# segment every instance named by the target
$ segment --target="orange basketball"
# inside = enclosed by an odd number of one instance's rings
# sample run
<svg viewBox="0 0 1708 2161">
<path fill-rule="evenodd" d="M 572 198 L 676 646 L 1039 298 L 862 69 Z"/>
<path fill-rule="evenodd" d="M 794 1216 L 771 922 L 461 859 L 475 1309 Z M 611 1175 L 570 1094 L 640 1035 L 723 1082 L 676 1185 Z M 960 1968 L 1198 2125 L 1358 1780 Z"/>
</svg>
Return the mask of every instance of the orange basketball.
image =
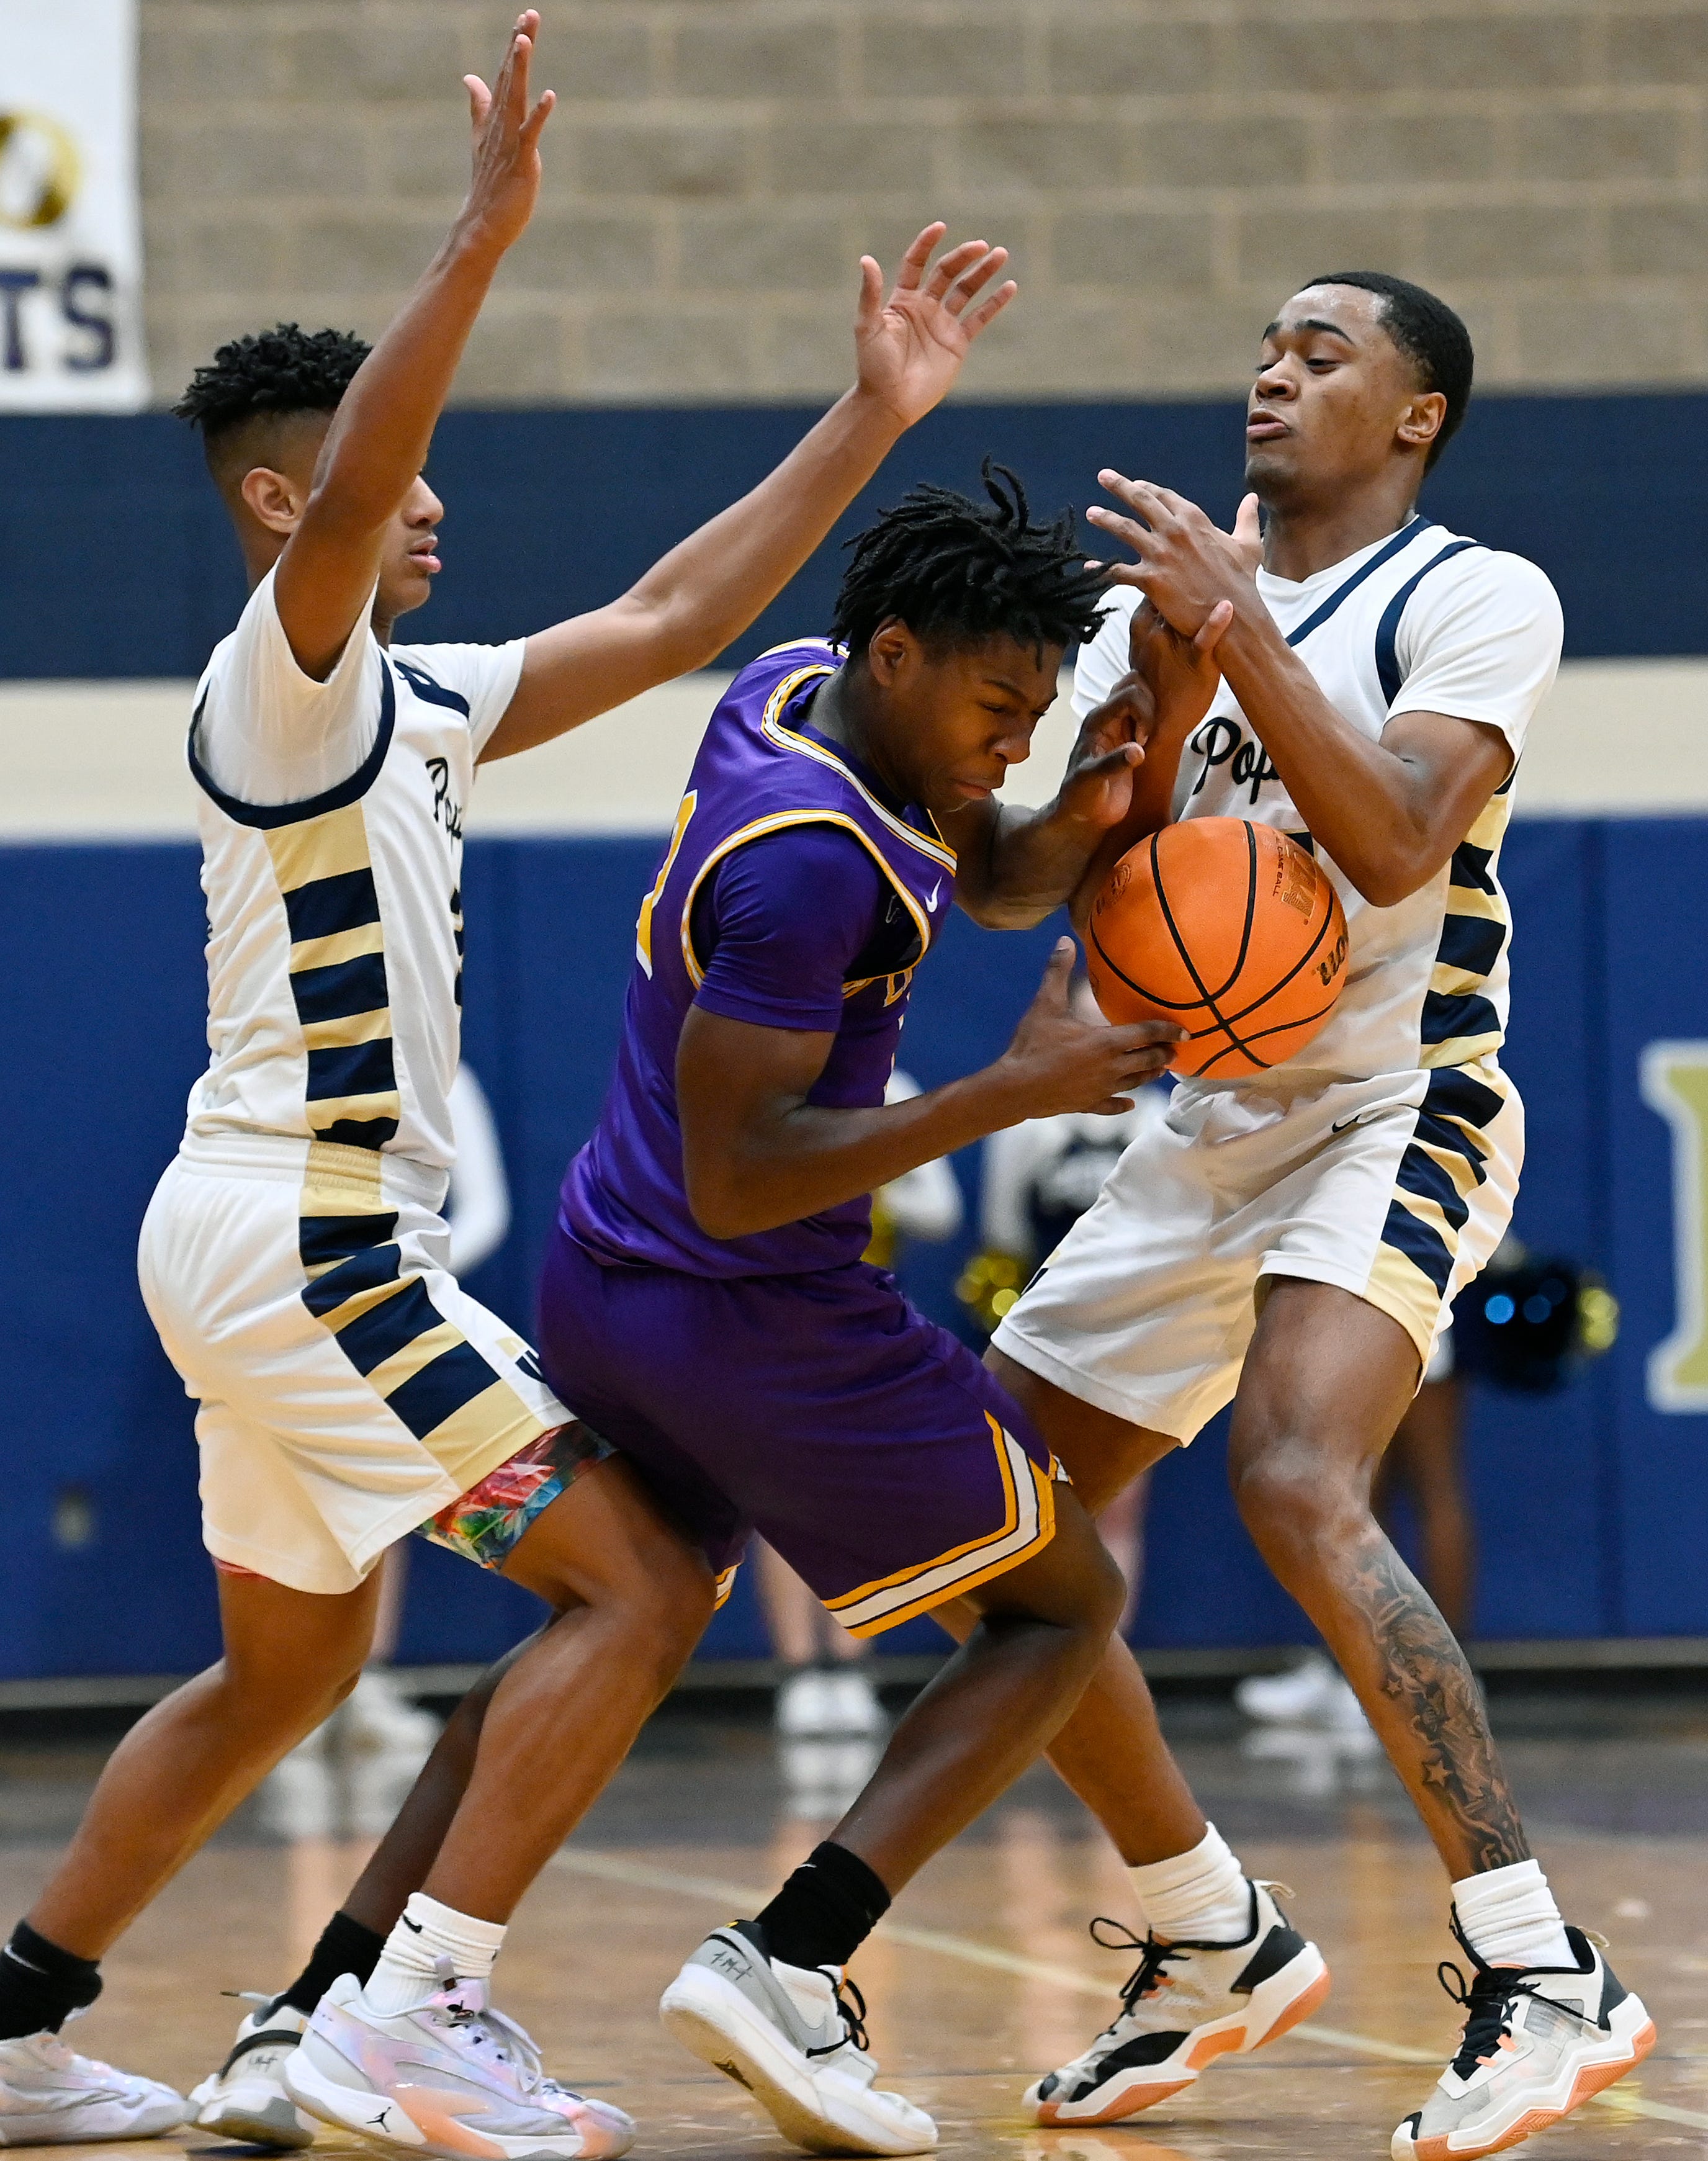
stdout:
<svg viewBox="0 0 1708 2161">
<path fill-rule="evenodd" d="M 1166 1018 L 1187 1030 L 1172 1062 L 1175 1072 L 1226 1078 L 1262 1071 L 1295 1055 L 1327 1022 L 1345 979 L 1348 932 L 1340 898 L 1311 854 L 1277 828 L 1212 816 L 1172 824 L 1132 848 L 1117 864 L 1092 904 L 1086 938 L 1090 984 L 1105 1015 L 1114 1023 Z"/>
</svg>

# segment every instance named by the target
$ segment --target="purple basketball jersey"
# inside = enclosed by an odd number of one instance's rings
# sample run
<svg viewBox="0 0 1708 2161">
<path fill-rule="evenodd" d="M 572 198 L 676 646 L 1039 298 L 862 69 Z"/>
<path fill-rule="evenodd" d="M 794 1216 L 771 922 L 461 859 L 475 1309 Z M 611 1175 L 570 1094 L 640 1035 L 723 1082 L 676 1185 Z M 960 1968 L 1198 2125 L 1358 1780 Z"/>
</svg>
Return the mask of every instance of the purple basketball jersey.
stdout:
<svg viewBox="0 0 1708 2161">
<path fill-rule="evenodd" d="M 686 1200 L 674 1076 L 680 1034 L 708 961 L 717 866 L 745 843 L 795 826 L 839 827 L 866 847 L 892 892 L 886 917 L 861 951 L 854 975 L 844 983 L 842 1016 L 831 1054 L 810 1100 L 844 1108 L 879 1105 L 894 1059 L 914 970 L 934 942 L 951 905 L 956 858 L 926 812 L 887 805 L 845 751 L 812 728 L 804 712 L 816 690 L 841 666 L 841 654 L 820 640 L 803 640 L 773 650 L 741 672 L 712 714 L 654 885 L 642 903 L 617 1065 L 596 1132 L 570 1167 L 561 1194 L 561 1225 L 599 1259 L 726 1278 L 794 1274 L 856 1261 L 870 1240 L 870 1200 L 861 1199 L 765 1233 L 727 1242 L 711 1238 L 697 1226 Z"/>
</svg>

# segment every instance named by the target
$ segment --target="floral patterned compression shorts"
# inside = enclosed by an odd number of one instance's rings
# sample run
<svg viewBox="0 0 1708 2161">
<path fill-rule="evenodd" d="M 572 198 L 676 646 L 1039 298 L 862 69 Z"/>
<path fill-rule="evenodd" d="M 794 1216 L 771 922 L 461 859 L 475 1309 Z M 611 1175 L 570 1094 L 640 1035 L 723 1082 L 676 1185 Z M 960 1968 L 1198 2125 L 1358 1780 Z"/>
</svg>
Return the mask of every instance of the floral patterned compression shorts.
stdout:
<svg viewBox="0 0 1708 2161">
<path fill-rule="evenodd" d="M 616 1452 L 586 1424 L 577 1422 L 556 1428 L 534 1440 L 419 1528 L 417 1534 L 491 1570 L 499 1570 L 537 1516 L 586 1469 Z"/>
</svg>

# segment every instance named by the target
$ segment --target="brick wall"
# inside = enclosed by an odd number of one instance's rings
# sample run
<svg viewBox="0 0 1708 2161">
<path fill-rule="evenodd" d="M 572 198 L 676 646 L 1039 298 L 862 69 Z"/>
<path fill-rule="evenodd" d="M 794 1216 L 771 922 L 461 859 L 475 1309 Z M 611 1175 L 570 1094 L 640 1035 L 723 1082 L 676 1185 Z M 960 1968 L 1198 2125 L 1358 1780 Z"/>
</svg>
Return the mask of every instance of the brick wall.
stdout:
<svg viewBox="0 0 1708 2161">
<path fill-rule="evenodd" d="M 458 383 L 466 403 L 784 398 L 831 393 L 846 380 L 851 266 L 862 249 L 888 257 L 929 214 L 1010 245 L 1024 296 L 980 354 L 975 389 L 1000 396 L 1130 396 L 1229 390 L 1246 381 L 1256 329 L 1291 286 L 1326 267 L 1386 267 L 1436 285 L 1471 321 L 1484 382 L 1513 384 L 1673 383 L 1708 380 L 1708 0 L 546 0 L 539 74 L 564 99 L 546 133 L 546 186 L 534 226 L 503 272 Z M 283 314 L 376 330 L 428 256 L 461 197 L 466 152 L 458 77 L 492 68 L 514 10 L 475 0 L 143 0 L 143 159 L 153 365 L 164 398 L 219 336 Z"/>
</svg>

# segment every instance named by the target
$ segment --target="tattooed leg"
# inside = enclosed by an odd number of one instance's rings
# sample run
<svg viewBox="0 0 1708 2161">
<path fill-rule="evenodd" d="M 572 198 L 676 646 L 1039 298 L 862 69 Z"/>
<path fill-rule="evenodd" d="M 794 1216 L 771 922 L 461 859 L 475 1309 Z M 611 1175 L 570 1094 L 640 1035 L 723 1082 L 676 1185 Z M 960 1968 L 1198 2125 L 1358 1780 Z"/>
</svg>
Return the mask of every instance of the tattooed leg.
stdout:
<svg viewBox="0 0 1708 2161">
<path fill-rule="evenodd" d="M 1242 1518 L 1273 1572 L 1315 1623 L 1361 1700 L 1452 1877 L 1461 1877 L 1528 1857 L 1529 1850 L 1495 1748 L 1480 1687 L 1445 1622 L 1376 1523 L 1369 1506 L 1376 1464 L 1410 1401 L 1419 1368 L 1415 1347 L 1398 1324 L 1354 1295 L 1329 1285 L 1287 1278 L 1273 1283 L 1246 1362 L 1230 1440 L 1230 1470 Z"/>
</svg>

